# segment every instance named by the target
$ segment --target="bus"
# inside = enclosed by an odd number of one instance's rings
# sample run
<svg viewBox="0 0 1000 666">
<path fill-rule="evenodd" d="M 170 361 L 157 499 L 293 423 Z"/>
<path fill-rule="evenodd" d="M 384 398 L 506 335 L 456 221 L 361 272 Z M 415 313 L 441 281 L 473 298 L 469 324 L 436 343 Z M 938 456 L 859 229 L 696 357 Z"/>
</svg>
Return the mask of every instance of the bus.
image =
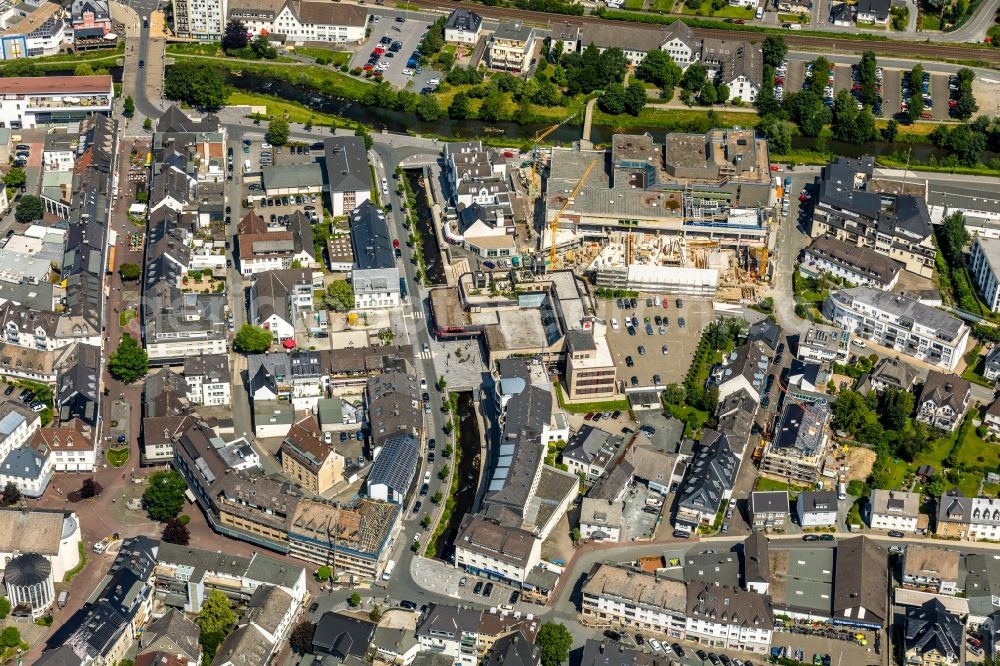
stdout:
<svg viewBox="0 0 1000 666">
<path fill-rule="evenodd" d="M 386 566 L 382 575 L 382 579 L 388 581 L 393 573 L 395 566 L 395 560 L 389 560 L 386 565 Z"/>
</svg>

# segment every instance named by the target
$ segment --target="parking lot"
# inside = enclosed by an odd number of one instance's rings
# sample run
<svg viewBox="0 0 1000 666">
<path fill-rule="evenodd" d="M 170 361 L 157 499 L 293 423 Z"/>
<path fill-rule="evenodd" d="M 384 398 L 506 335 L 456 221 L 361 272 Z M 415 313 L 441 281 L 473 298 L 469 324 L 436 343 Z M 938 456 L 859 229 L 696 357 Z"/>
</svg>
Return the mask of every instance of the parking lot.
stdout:
<svg viewBox="0 0 1000 666">
<path fill-rule="evenodd" d="M 669 507 L 664 507 L 663 502 L 665 498 L 658 493 L 651 493 L 645 485 L 635 483 L 626 496 L 623 513 L 623 527 L 620 542 L 628 542 L 640 539 L 648 539 L 653 537 L 659 520 L 666 512 L 669 517 Z M 657 508 L 659 512 L 646 511 L 648 498 L 653 498 L 661 502 L 659 507 L 650 507 L 650 509 Z"/>
<path fill-rule="evenodd" d="M 607 335 L 610 350 L 617 368 L 618 375 L 623 378 L 628 388 L 656 386 L 658 377 L 660 386 L 682 381 L 689 367 L 703 327 L 715 317 L 711 301 L 682 298 L 683 308 L 678 310 L 675 297 L 665 298 L 669 307 L 647 305 L 647 297 L 640 297 L 636 309 L 618 310 L 615 300 L 601 301 L 597 310 L 608 324 Z M 635 335 L 629 335 L 625 317 L 639 319 L 639 326 L 632 329 Z M 667 319 L 666 324 L 656 325 L 656 316 Z M 685 327 L 680 326 L 680 318 L 685 319 Z M 614 328 L 614 321 L 618 321 L 618 329 Z M 648 316 L 649 327 L 644 322 Z"/>
<path fill-rule="evenodd" d="M 383 80 L 395 87 L 419 91 L 428 86 L 428 81 L 433 78 L 441 78 L 442 74 L 427 67 L 419 74 L 407 75 L 403 74 L 407 61 L 417 48 L 430 25 L 430 22 L 386 14 L 372 14 L 370 37 L 355 54 L 350 63 L 351 68 L 362 68 L 369 63 L 369 59 L 376 47 L 382 46 L 386 50 L 378 62 L 387 64 L 382 76 Z M 390 42 L 402 42 L 398 51 L 394 52 L 387 48 L 389 44 L 381 43 L 384 37 L 390 38 Z"/>
<path fill-rule="evenodd" d="M 283 216 L 287 216 L 298 210 L 304 210 L 307 214 L 321 216 L 325 204 L 320 195 L 310 195 L 308 202 L 304 197 L 296 197 L 294 204 L 291 197 L 283 197 L 267 200 L 261 199 L 262 191 L 258 189 L 259 181 L 256 177 L 244 178 L 244 197 L 253 202 L 255 212 L 260 215 L 270 224 L 278 224 Z M 249 159 L 251 163 L 251 173 L 258 173 L 262 167 L 268 165 L 267 160 L 262 164 L 262 153 L 271 152 L 270 164 L 277 165 L 299 164 L 315 162 L 321 158 L 322 152 L 313 150 L 309 146 L 281 147 L 273 147 L 265 149 L 263 142 L 255 141 L 249 145 L 249 153 L 243 152 L 247 145 L 242 143 L 234 156 L 236 169 L 243 170 L 242 164 Z"/>
<path fill-rule="evenodd" d="M 876 654 L 873 648 L 874 642 L 874 635 L 871 631 L 863 632 L 868 640 L 868 646 L 862 646 L 855 642 L 819 636 L 776 631 L 773 635 L 772 646 L 777 647 L 788 647 L 790 654 L 801 648 L 803 655 L 803 661 L 807 663 L 813 662 L 813 654 L 831 654 L 831 666 L 859 666 L 867 664 L 878 664 L 883 662 L 882 656 Z M 885 649 L 884 635 L 881 648 Z"/>
<path fill-rule="evenodd" d="M 902 71 L 894 69 L 883 69 L 883 112 L 887 115 L 891 115 L 899 111 L 902 98 L 901 91 Z"/>
<path fill-rule="evenodd" d="M 950 98 L 949 89 L 949 76 L 942 74 L 932 74 L 930 90 L 932 95 L 933 104 L 932 111 L 935 120 L 945 120 L 949 118 L 949 102 Z"/>
</svg>

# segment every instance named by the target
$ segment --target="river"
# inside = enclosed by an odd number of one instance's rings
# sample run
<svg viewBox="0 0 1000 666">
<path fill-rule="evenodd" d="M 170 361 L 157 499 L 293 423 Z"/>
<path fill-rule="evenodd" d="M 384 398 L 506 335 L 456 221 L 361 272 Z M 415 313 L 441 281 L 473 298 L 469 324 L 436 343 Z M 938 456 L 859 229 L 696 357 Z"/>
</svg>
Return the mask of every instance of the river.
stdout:
<svg viewBox="0 0 1000 666">
<path fill-rule="evenodd" d="M 458 474 L 458 490 L 454 497 L 455 503 L 447 527 L 443 530 L 435 544 L 436 557 L 446 562 L 451 562 L 454 554 L 454 541 L 463 518 L 472 508 L 476 496 L 479 473 L 481 446 L 479 427 L 479 420 L 476 415 L 472 391 L 466 391 L 457 394 L 458 414 L 460 423 L 459 438 L 461 449 L 461 456 L 456 474 Z"/>
<path fill-rule="evenodd" d="M 513 141 L 531 140 L 542 130 L 547 129 L 550 125 L 535 122 L 522 124 L 510 121 L 485 122 L 474 120 L 457 121 L 446 118 L 432 122 L 422 121 L 410 113 L 366 106 L 356 101 L 330 97 L 308 88 L 261 76 L 245 73 L 241 75 L 228 74 L 227 83 L 236 89 L 272 95 L 302 104 L 315 110 L 371 126 L 378 130 L 439 136 L 449 140 L 469 140 L 491 135 L 507 137 Z M 945 159 L 950 153 L 928 143 L 872 142 L 858 145 L 826 140 L 824 145 L 827 152 L 847 156 L 905 154 L 912 149 L 911 158 L 915 163 L 925 162 L 931 158 Z M 546 140 L 567 145 L 581 138 L 582 129 L 575 120 L 561 126 L 548 136 Z M 595 124 L 592 128 L 592 141 L 597 144 L 608 144 L 618 129 L 608 125 Z M 811 150 L 816 148 L 818 139 L 797 136 L 792 139 L 793 148 Z M 648 133 L 656 137 L 668 131 L 661 127 L 630 127 L 626 131 L 632 134 Z M 999 155 L 985 152 L 982 160 L 985 164 Z M 756 116 L 748 114 L 748 124 L 755 120 Z"/>
<path fill-rule="evenodd" d="M 416 197 L 417 233 L 421 236 L 427 276 L 433 285 L 446 285 L 446 278 L 442 264 L 440 248 L 436 234 L 433 228 L 433 219 L 426 196 L 426 191 L 421 182 L 422 170 L 411 169 L 404 172 L 409 185 Z"/>
</svg>

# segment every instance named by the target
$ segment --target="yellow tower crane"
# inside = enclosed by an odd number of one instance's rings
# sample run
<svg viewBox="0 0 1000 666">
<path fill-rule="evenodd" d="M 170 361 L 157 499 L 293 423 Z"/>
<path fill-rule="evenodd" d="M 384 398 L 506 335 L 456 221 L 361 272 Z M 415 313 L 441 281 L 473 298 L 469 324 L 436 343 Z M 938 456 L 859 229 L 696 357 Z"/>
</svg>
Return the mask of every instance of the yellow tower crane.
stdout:
<svg viewBox="0 0 1000 666">
<path fill-rule="evenodd" d="M 562 214 L 568 206 L 570 201 L 574 198 L 581 188 L 592 170 L 599 160 L 595 158 L 588 165 L 577 183 L 567 197 L 562 206 L 553 219 L 551 223 L 550 233 L 551 237 L 550 242 L 549 261 L 551 269 L 554 269 L 556 264 L 556 254 L 557 244 L 556 240 L 557 226 Z"/>
<path fill-rule="evenodd" d="M 531 188 L 537 193 L 538 189 L 536 166 L 538 158 L 538 149 L 537 145 L 560 127 L 577 115 L 573 114 L 563 120 L 540 131 L 535 134 L 533 141 L 536 145 L 532 153 L 531 168 Z"/>
</svg>

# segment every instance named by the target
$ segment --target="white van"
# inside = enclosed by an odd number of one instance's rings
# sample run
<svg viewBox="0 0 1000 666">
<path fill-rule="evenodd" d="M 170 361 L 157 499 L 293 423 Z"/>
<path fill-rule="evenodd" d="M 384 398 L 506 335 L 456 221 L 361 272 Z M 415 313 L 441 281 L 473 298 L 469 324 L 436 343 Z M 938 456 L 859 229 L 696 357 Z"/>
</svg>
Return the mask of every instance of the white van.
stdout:
<svg viewBox="0 0 1000 666">
<path fill-rule="evenodd" d="M 250 159 L 246 159 L 244 165 L 244 173 L 249 173 L 252 168 Z"/>
<path fill-rule="evenodd" d="M 395 566 L 395 561 L 390 559 L 387 563 L 382 575 L 382 579 L 388 581 L 393 573 Z"/>
<path fill-rule="evenodd" d="M 755 18 L 760 21 L 763 17 L 763 7 L 758 7 L 755 13 Z"/>
</svg>

